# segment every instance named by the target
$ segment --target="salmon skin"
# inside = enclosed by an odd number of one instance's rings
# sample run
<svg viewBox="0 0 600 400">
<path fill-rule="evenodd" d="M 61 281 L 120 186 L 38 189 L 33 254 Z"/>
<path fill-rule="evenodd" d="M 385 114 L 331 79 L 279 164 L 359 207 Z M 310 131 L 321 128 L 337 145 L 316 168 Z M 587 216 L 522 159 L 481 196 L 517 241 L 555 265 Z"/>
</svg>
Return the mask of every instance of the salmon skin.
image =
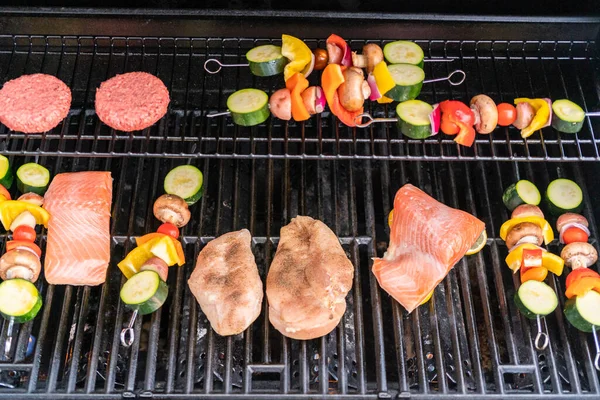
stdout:
<svg viewBox="0 0 600 400">
<path fill-rule="evenodd" d="M 395 195 L 389 247 L 383 258 L 375 258 L 372 270 L 382 288 L 402 305 L 408 312 L 412 312 L 445 277 L 453 266 L 460 260 L 474 243 L 485 228 L 485 223 L 470 214 L 444 205 L 414 186 L 406 183 Z"/>
<path fill-rule="evenodd" d="M 48 231 L 45 262 L 45 277 L 50 284 L 85 285 L 98 285 L 105 282 L 110 256 L 110 223 L 112 196 L 112 178 L 110 172 L 76 172 L 55 175 L 45 195 L 43 206 L 51 215 L 48 225 Z"/>
</svg>

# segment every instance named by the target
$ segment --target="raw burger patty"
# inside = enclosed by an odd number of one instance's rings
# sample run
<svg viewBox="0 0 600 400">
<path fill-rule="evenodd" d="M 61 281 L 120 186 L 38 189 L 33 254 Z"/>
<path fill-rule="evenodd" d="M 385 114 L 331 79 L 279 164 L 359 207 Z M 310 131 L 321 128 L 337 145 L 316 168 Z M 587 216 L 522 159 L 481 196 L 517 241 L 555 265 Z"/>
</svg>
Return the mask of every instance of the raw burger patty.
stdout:
<svg viewBox="0 0 600 400">
<path fill-rule="evenodd" d="M 132 72 L 116 76 L 102 83 L 96 93 L 95 104 L 96 113 L 102 122 L 115 129 L 127 132 L 145 129 L 155 123 L 166 114 L 169 101 L 169 92 L 161 80 L 155 76 L 144 72 Z"/>
<path fill-rule="evenodd" d="M 53 76 L 45 74 L 22 75 L 24 76 L 6 82 L 0 92 L 0 121 L 11 130 L 27 133 L 39 133 L 48 131 L 56 127 L 68 114 L 71 103 L 71 92 L 65 83 Z"/>
</svg>

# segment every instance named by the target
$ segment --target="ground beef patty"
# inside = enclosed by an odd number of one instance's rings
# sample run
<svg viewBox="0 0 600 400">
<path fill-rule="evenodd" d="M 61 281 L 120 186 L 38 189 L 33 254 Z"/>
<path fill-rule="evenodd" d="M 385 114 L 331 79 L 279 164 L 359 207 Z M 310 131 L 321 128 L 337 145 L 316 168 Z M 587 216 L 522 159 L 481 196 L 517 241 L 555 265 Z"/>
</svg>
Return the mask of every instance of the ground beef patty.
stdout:
<svg viewBox="0 0 600 400">
<path fill-rule="evenodd" d="M 116 76 L 102 83 L 96 93 L 95 104 L 96 113 L 102 122 L 115 129 L 127 132 L 144 129 L 152 125 L 165 115 L 169 102 L 169 92 L 161 80 L 155 76 L 144 72 L 133 72 Z"/>
<path fill-rule="evenodd" d="M 45 74 L 22 75 L 24 76 L 6 82 L 0 92 L 0 121 L 10 129 L 16 131 L 27 133 L 39 133 L 49 131 L 58 125 L 68 114 L 71 103 L 71 92 L 65 83 L 53 76 Z"/>
</svg>

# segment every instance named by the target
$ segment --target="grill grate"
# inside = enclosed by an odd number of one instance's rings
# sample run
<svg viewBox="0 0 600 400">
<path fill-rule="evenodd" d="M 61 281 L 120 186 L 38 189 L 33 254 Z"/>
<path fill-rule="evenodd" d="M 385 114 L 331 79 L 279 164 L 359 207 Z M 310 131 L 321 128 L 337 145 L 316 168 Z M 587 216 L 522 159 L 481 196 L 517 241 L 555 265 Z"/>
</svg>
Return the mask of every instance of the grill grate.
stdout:
<svg viewBox="0 0 600 400">
<path fill-rule="evenodd" d="M 73 90 L 73 107 L 67 119 L 52 131 L 44 134 L 26 135 L 0 129 L 0 146 L 6 154 L 93 157 L 113 157 L 124 156 L 144 158 L 292 159 L 473 160 L 558 161 L 600 160 L 600 121 L 587 117 L 583 130 L 576 135 L 560 134 L 548 127 L 526 140 L 521 139 L 516 128 L 499 128 L 491 135 L 479 135 L 472 149 L 458 146 L 450 136 L 440 135 L 423 141 L 404 138 L 395 126 L 382 124 L 366 129 L 353 129 L 343 126 L 327 112 L 304 123 L 285 122 L 272 118 L 262 125 L 250 128 L 235 127 L 230 118 L 206 119 L 206 114 L 225 110 L 226 97 L 238 88 L 257 87 L 270 93 L 281 86 L 281 77 L 255 78 L 245 69 L 228 69 L 215 76 L 204 73 L 203 64 L 207 58 L 216 57 L 227 63 L 242 63 L 246 51 L 257 45 L 280 41 L 267 39 L 66 36 L 0 35 L 0 77 L 5 81 L 27 73 L 46 72 L 62 78 Z M 465 84 L 453 88 L 446 82 L 425 85 L 420 98 L 431 103 L 451 98 L 467 101 L 475 94 L 483 92 L 500 101 L 512 101 L 516 96 L 562 98 L 568 97 L 590 112 L 600 105 L 600 84 L 596 45 L 595 41 L 532 41 L 416 40 L 425 49 L 426 57 L 455 59 L 450 63 L 426 63 L 427 77 L 445 77 L 454 69 L 462 69 L 468 74 Z M 158 75 L 170 89 L 172 101 L 167 116 L 153 127 L 134 133 L 117 132 L 100 123 L 94 112 L 93 101 L 96 89 L 102 81 L 116 74 L 140 69 Z M 369 111 L 376 116 L 395 116 L 394 108 L 369 104 Z M 306 40 L 310 47 L 324 46 L 323 40 Z M 350 40 L 352 48 L 361 48 L 365 40 Z M 316 74 L 310 78 L 313 84 L 318 84 Z"/>
<path fill-rule="evenodd" d="M 158 227 L 150 208 L 166 172 L 180 162 L 176 160 L 128 158 L 43 158 L 39 160 L 54 172 L 77 170 L 112 170 L 115 181 L 112 230 L 112 260 L 106 285 L 86 288 L 49 286 L 41 279 L 37 282 L 46 304 L 35 321 L 17 328 L 11 357 L 0 360 L 0 383 L 0 397 L 102 398 L 225 395 L 232 397 L 281 398 L 283 394 L 297 398 L 325 395 L 353 398 L 397 397 L 438 398 L 443 395 L 506 398 L 550 396 L 565 398 L 597 398 L 600 394 L 600 374 L 591 367 L 592 338 L 566 325 L 560 308 L 545 321 L 552 345 L 544 352 L 535 352 L 532 342 L 533 323 L 520 317 L 512 302 L 515 279 L 502 261 L 508 251 L 496 234 L 508 214 L 501 205 L 501 189 L 520 177 L 533 180 L 542 187 L 557 176 L 572 177 L 586 190 L 586 216 L 591 221 L 593 242 L 597 246 L 598 231 L 594 222 L 599 216 L 595 165 L 523 163 L 444 163 L 376 161 L 228 160 L 207 159 L 194 163 L 204 171 L 208 189 L 200 203 L 194 206 L 192 220 L 182 233 L 188 263 L 183 268 L 172 267 L 168 282 L 171 294 L 162 310 L 135 321 L 136 337 L 142 338 L 129 349 L 120 348 L 118 334 L 127 323 L 130 315 L 119 301 L 118 293 L 124 280 L 116 264 L 133 245 L 133 238 Z M 323 339 L 296 342 L 282 337 L 269 324 L 265 311 L 243 336 L 224 338 L 214 334 L 186 285 L 198 252 L 211 238 L 235 229 L 249 228 L 253 235 L 253 249 L 263 280 L 277 245 L 279 229 L 298 213 L 323 219 L 339 236 L 356 269 L 354 286 L 347 298 L 348 309 L 339 327 Z M 474 213 L 485 221 L 490 239 L 481 254 L 461 260 L 436 290 L 433 301 L 409 315 L 378 288 L 375 278 L 370 274 L 371 257 L 383 254 L 387 241 L 386 215 L 397 188 L 409 181 L 448 204 Z M 564 293 L 564 276 L 549 283 L 560 293 Z M 29 334 L 37 338 L 32 354 L 26 353 Z M 5 339 L 7 323 L 2 321 L 0 343 Z M 556 242 L 549 247 L 556 252 Z"/>
</svg>

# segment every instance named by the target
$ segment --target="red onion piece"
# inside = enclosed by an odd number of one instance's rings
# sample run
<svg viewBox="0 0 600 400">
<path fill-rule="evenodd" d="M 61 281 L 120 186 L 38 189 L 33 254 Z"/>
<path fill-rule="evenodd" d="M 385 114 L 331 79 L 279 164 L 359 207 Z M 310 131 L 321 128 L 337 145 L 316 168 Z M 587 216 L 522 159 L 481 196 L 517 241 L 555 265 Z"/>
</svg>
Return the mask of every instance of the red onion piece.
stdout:
<svg viewBox="0 0 600 400">
<path fill-rule="evenodd" d="M 305 77 L 308 77 L 313 71 L 315 63 L 315 58 L 314 54 L 311 54 L 311 61 L 307 66 L 302 72 Z"/>
<path fill-rule="evenodd" d="M 552 100 L 548 98 L 544 98 L 543 100 L 544 100 L 548 103 L 549 109 L 549 116 L 547 122 L 541 127 L 544 128 L 550 126 L 551 124 L 553 114 L 552 107 Z"/>
<path fill-rule="evenodd" d="M 325 108 L 326 104 L 326 99 L 323 92 L 322 88 L 320 86 L 316 86 L 315 110 L 317 114 L 323 112 Z"/>
<path fill-rule="evenodd" d="M 369 99 L 372 101 L 376 101 L 376 100 L 381 98 L 382 96 L 377 86 L 375 78 L 372 74 L 368 74 L 367 81 L 371 90 L 371 95 L 370 93 Z"/>
<path fill-rule="evenodd" d="M 441 123 L 441 109 L 438 104 L 434 104 L 433 106 L 433 110 L 429 115 L 430 124 L 432 132 L 432 136 L 438 134 L 439 132 L 440 127 Z"/>
<path fill-rule="evenodd" d="M 537 245 L 528 239 L 530 236 L 526 236 L 520 240 L 510 249 L 509 249 L 508 253 L 510 253 L 516 249 L 516 248 L 525 243 L 528 243 L 533 244 L 538 248 L 542 249 L 543 252 L 546 252 L 547 250 Z"/>
<path fill-rule="evenodd" d="M 589 230 L 585 225 L 577 223 L 568 223 L 563 226 L 560 232 L 559 236 L 559 240 L 561 244 L 565 244 L 563 236 L 567 229 L 574 227 L 578 228 L 584 231 L 588 236 L 588 238 L 591 234 Z"/>
<path fill-rule="evenodd" d="M 351 67 L 353 65 L 352 62 L 352 52 L 350 48 L 351 47 L 346 44 L 346 46 L 344 50 L 344 54 L 342 59 L 341 64 L 347 67 Z"/>
</svg>

